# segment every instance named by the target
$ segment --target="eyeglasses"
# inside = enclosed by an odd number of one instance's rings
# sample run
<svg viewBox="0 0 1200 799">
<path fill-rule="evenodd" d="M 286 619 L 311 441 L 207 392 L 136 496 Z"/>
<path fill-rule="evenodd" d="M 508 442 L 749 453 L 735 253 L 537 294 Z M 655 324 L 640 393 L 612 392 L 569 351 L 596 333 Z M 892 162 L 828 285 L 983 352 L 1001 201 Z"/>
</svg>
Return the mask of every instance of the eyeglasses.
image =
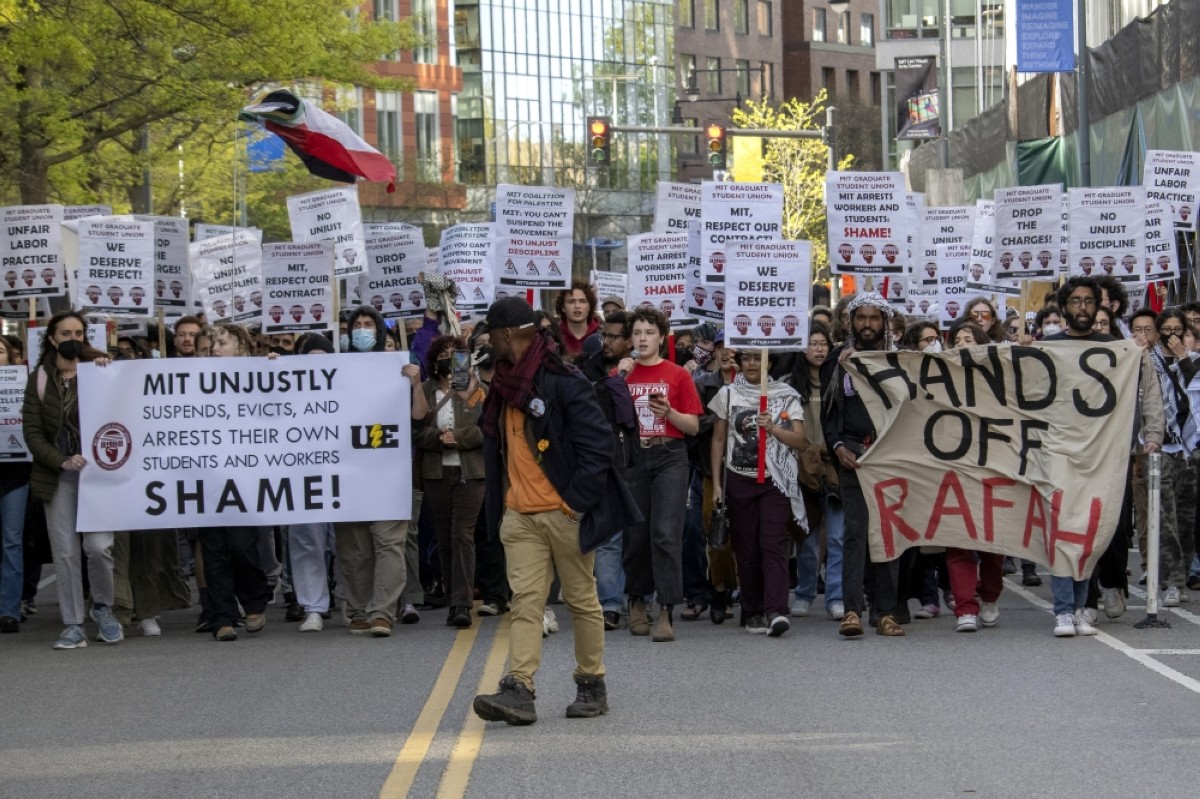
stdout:
<svg viewBox="0 0 1200 799">
<path fill-rule="evenodd" d="M 1007 332 L 1011 334 L 1017 334 L 1020 330 L 1019 326 L 1007 326 Z"/>
<path fill-rule="evenodd" d="M 922 348 L 923 348 L 939 340 L 939 337 L 935 335 L 930 335 L 920 338 L 918 341 Z"/>
<path fill-rule="evenodd" d="M 1159 330 L 1160 335 L 1164 336 L 1179 335 L 1183 334 L 1183 327 L 1164 327 Z"/>
<path fill-rule="evenodd" d="M 603 333 L 601 336 L 602 340 L 609 341 L 625 338 L 624 334 L 615 334 Z"/>
<path fill-rule="evenodd" d="M 973 310 L 969 315 L 974 319 L 989 320 L 993 318 L 991 312 L 986 309 L 979 310 Z"/>
<path fill-rule="evenodd" d="M 1067 300 L 1066 305 L 1073 308 L 1086 307 L 1096 307 L 1096 300 L 1093 298 L 1072 297 Z"/>
</svg>

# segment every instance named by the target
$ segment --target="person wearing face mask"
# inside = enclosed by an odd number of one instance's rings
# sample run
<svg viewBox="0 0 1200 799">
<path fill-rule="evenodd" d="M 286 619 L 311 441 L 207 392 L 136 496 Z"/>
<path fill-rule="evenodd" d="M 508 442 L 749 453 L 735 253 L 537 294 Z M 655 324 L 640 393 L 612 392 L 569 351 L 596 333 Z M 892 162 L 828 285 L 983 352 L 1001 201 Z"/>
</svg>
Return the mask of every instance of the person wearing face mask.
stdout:
<svg viewBox="0 0 1200 799">
<path fill-rule="evenodd" d="M 481 617 L 502 615 L 508 608 L 512 594 L 507 578 L 505 554 L 503 546 L 499 539 L 498 525 L 494 528 L 490 527 L 487 514 L 482 512 L 478 516 L 474 535 L 475 551 L 475 584 L 481 596 L 482 602 L 476 609 L 476 614 Z M 485 390 L 489 389 L 493 377 L 496 364 L 487 324 L 481 320 L 473 329 L 469 341 L 476 378 Z"/>
<path fill-rule="evenodd" d="M 115 597 L 113 546 L 113 532 L 80 534 L 76 527 L 79 474 L 87 465 L 80 433 L 77 370 L 80 361 L 108 364 L 108 357 L 86 344 L 84 317 L 73 311 L 55 313 L 48 323 L 37 368 L 29 375 L 23 407 L 23 428 L 27 446 L 33 458 L 30 487 L 33 498 L 45 503 L 48 531 L 56 574 L 60 610 L 65 628 L 53 648 L 72 649 L 87 647 L 87 637 L 83 629 L 85 609 L 81 554 L 87 553 L 88 581 L 93 604 L 90 616 L 99 625 L 98 641 L 112 645 L 124 639 L 123 628 L 113 612 Z"/>
<path fill-rule="evenodd" d="M 1063 332 L 1061 313 L 1056 306 L 1048 305 L 1037 312 L 1034 322 L 1034 328 L 1039 339 L 1057 335 Z"/>
</svg>

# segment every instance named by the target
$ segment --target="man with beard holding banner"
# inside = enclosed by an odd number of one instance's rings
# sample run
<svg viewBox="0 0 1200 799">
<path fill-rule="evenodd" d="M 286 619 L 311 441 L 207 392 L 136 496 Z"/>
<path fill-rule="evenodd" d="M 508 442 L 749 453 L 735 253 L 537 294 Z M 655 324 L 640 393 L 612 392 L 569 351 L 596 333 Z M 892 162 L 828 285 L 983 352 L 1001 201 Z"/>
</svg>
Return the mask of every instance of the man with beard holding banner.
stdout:
<svg viewBox="0 0 1200 799">
<path fill-rule="evenodd" d="M 873 587 L 871 604 L 877 634 L 892 637 L 905 635 L 904 628 L 897 622 L 898 560 L 875 564 L 869 563 L 867 546 L 869 518 L 867 505 L 857 473 L 859 457 L 869 448 L 875 437 L 874 424 L 844 365 L 846 358 L 858 351 L 892 349 L 889 325 L 890 308 L 886 299 L 877 292 L 866 292 L 855 296 L 848 306 L 849 326 L 844 343 L 830 354 L 821 368 L 822 404 L 822 422 L 825 439 L 838 464 L 841 496 L 845 517 L 843 573 L 843 592 L 845 611 L 838 633 L 846 638 L 863 635 L 861 616 L 864 609 L 864 583 L 866 568 L 871 568 Z"/>
</svg>

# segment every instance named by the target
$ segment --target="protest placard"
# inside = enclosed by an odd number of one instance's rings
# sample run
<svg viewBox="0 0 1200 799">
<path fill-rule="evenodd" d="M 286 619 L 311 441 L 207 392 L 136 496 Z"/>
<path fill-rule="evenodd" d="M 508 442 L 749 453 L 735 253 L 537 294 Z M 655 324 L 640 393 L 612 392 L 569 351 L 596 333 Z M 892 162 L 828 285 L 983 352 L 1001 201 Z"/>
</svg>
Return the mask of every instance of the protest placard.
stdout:
<svg viewBox="0 0 1200 799">
<path fill-rule="evenodd" d="M 826 194 L 829 256 L 835 274 L 901 274 L 907 267 L 901 248 L 906 245 L 908 234 L 907 227 L 913 223 L 909 208 L 910 202 L 902 174 L 891 172 L 828 172 L 826 178 Z M 915 261 L 923 264 L 919 239 L 913 253 Z"/>
<path fill-rule="evenodd" d="M 263 294 L 266 306 L 262 332 L 266 335 L 326 330 L 331 329 L 336 321 L 333 312 L 333 243 L 317 241 L 302 243 L 278 243 L 263 245 Z"/>
<path fill-rule="evenodd" d="M 367 271 L 365 237 L 357 187 L 349 186 L 287 197 L 287 204 L 293 242 L 328 241 L 333 242 L 335 259 L 334 276 L 339 279 L 361 275 Z"/>
<path fill-rule="evenodd" d="M 495 278 L 492 260 L 494 226 L 488 222 L 450 226 L 442 231 L 440 242 L 440 271 L 454 281 L 459 292 L 458 307 L 460 311 L 483 315 L 492 302 L 495 290 Z"/>
<path fill-rule="evenodd" d="M 686 231 L 688 252 L 685 290 L 688 315 L 702 321 L 712 321 L 719 324 L 723 323 L 724 315 L 725 292 L 723 286 L 709 286 L 704 283 L 702 271 L 701 236 L 700 225 L 693 225 Z"/>
<path fill-rule="evenodd" d="M 134 220 L 129 217 L 89 217 L 78 222 L 79 267 L 75 304 L 82 312 L 116 316 L 152 316 L 154 304 L 153 281 L 155 256 L 153 223 Z"/>
<path fill-rule="evenodd" d="M 628 282 L 627 273 L 596 270 L 593 269 L 590 274 L 590 281 L 601 304 L 606 297 L 614 296 L 619 297 L 624 301 L 626 297 Z"/>
<path fill-rule="evenodd" d="M 1200 153 L 1158 150 L 1147 150 L 1145 154 L 1143 178 L 1147 200 L 1160 200 L 1168 205 L 1170 217 L 1176 230 L 1197 231 L 1197 215 L 1200 209 Z"/>
<path fill-rule="evenodd" d="M 112 216 L 112 206 L 100 204 L 93 204 L 91 205 L 72 205 L 64 206 L 63 211 L 63 222 L 72 221 L 94 216 Z"/>
<path fill-rule="evenodd" d="M 210 322 L 247 324 L 261 320 L 262 310 L 246 300 L 255 292 L 262 293 L 262 262 L 261 229 L 240 229 L 234 232 L 194 242 L 189 247 L 189 257 L 195 291 Z"/>
<path fill-rule="evenodd" d="M 1058 263 L 1054 256 L 1060 245 L 1063 232 L 1062 207 L 1062 187 L 1058 184 L 996 189 L 994 203 L 995 231 L 995 265 L 992 276 L 998 280 L 1024 280 L 1052 278 L 1058 274 Z"/>
<path fill-rule="evenodd" d="M 627 308 L 631 311 L 643 305 L 650 305 L 660 310 L 674 327 L 688 318 L 687 305 L 688 233 L 647 233 L 629 237 Z"/>
<path fill-rule="evenodd" d="M 3 269 L 4 281 L 0 295 L 6 298 L 37 296 L 62 296 L 65 280 L 61 229 L 63 218 L 63 206 L 51 204 L 16 206 L 0 208 L 0 265 Z"/>
<path fill-rule="evenodd" d="M 253 232 L 258 228 L 202 223 L 196 223 L 194 227 L 194 241 L 198 242 L 207 240 L 219 236 L 232 234 L 239 231 Z"/>
<path fill-rule="evenodd" d="M 1145 282 L 1154 282 L 1168 280 L 1177 280 L 1180 274 L 1177 252 L 1175 229 L 1172 224 L 1172 212 L 1170 204 L 1164 200 L 1147 200 L 1145 210 L 1144 237 L 1145 245 Z"/>
<path fill-rule="evenodd" d="M 783 205 L 783 190 L 781 184 L 759 183 L 738 183 L 707 181 L 702 184 L 701 251 L 701 273 L 702 283 L 710 293 L 724 283 L 728 249 L 733 242 L 753 240 L 780 240 Z"/>
<path fill-rule="evenodd" d="M 22 422 L 23 418 L 22 413 L 25 391 L 29 376 L 26 368 L 18 365 L 0 366 L 0 463 L 32 460 L 26 448 Z"/>
<path fill-rule="evenodd" d="M 905 303 L 906 314 L 928 318 L 938 314 L 939 306 L 939 289 L 936 285 L 926 286 L 916 281 L 911 281 L 907 287 L 907 299 Z"/>
<path fill-rule="evenodd" d="M 904 224 L 905 242 L 904 256 L 905 262 L 905 274 L 909 277 L 915 277 L 918 261 L 916 253 L 919 230 L 918 221 L 925 206 L 925 193 L 905 192 L 905 220 Z"/>
<path fill-rule="evenodd" d="M 929 275 L 926 264 L 936 263 L 950 245 L 971 244 L 974 222 L 977 212 L 975 207 L 924 207 L 919 213 L 919 247 L 917 257 L 925 272 L 922 276 L 923 282 L 928 285 L 937 283 L 936 274 Z"/>
<path fill-rule="evenodd" d="M 912 546 L 946 546 L 1018 556 L 1045 565 L 1057 576 L 1088 577 L 1113 536 L 1121 508 L 1137 393 L 1140 350 L 1131 342 L 1096 343 L 1065 341 L 1031 347 L 987 345 L 960 349 L 935 355 L 913 352 L 856 353 L 846 367 L 871 416 L 878 436 L 860 460 L 858 475 L 870 514 L 869 535 L 871 559 L 876 562 L 892 560 Z"/>
<path fill-rule="evenodd" d="M 1145 246 L 1145 189 L 1141 187 L 1108 187 L 1104 188 L 1073 188 L 1069 190 L 1070 209 L 1069 264 L 1070 274 L 1090 276 L 1112 276 L 1123 282 L 1140 282 L 1144 277 L 1143 265 Z"/>
<path fill-rule="evenodd" d="M 760 348 L 780 351 L 799 350 L 807 347 L 809 298 L 808 284 L 811 273 L 811 243 L 807 241 L 754 241 L 733 243 L 730 247 L 727 276 L 725 285 L 727 308 L 725 319 L 725 345 L 734 348 Z"/>
<path fill-rule="evenodd" d="M 370 305 L 386 319 L 420 317 L 427 306 L 419 275 L 428 269 L 426 247 L 421 229 L 410 225 L 394 223 L 366 226 L 366 246 L 368 271 L 359 278 L 359 293 L 365 303 Z"/>
<path fill-rule="evenodd" d="M 972 246 L 968 243 L 957 244 L 938 246 L 937 277 L 939 320 L 942 326 L 947 328 L 962 318 L 968 298 L 967 287 L 967 268 Z"/>
<path fill-rule="evenodd" d="M 699 224 L 701 217 L 702 193 L 701 186 L 689 183 L 674 183 L 662 181 L 657 183 L 654 221 L 652 233 L 677 233 L 686 232 L 693 224 Z"/>
<path fill-rule="evenodd" d="M 496 236 L 503 238 L 513 237 L 533 239 L 573 239 L 575 191 L 570 188 L 500 184 L 496 190 Z"/>
<path fill-rule="evenodd" d="M 90 464 L 80 473 L 79 531 L 266 525 L 409 518 L 411 492 L 396 487 L 410 485 L 410 384 L 400 371 L 408 352 L 310 356 L 300 359 L 228 358 L 115 362 L 105 368 L 83 363 L 79 370 L 79 392 L 90 399 L 79 406 L 82 449 Z"/>
<path fill-rule="evenodd" d="M 550 289 L 565 289 L 571 283 L 573 242 L 570 238 L 549 239 L 509 238 L 501 237 L 494 241 L 494 260 L 496 272 L 496 282 L 497 286 Z"/>
<path fill-rule="evenodd" d="M 155 305 L 169 317 L 179 317 L 199 310 L 199 305 L 195 298 L 189 265 L 189 233 L 187 220 L 177 217 L 134 215 L 133 219 L 152 223 L 154 227 L 154 260 L 155 270 L 154 287 Z M 260 293 L 250 296 L 251 303 L 261 307 L 262 297 Z"/>
</svg>

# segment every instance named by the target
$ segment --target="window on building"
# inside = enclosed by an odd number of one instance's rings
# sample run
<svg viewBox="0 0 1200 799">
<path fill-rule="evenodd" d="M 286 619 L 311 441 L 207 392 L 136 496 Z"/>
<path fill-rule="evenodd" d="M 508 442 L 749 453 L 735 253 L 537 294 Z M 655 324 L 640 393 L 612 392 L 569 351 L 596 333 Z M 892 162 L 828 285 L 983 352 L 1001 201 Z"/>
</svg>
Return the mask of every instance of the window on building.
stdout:
<svg viewBox="0 0 1200 799">
<path fill-rule="evenodd" d="M 721 93 L 721 58 L 707 57 L 706 61 L 705 86 L 708 93 L 712 96 L 719 96 Z"/>
<path fill-rule="evenodd" d="M 361 88 L 350 85 L 336 85 L 334 99 L 334 115 L 348 126 L 357 134 L 362 135 L 362 111 Z"/>
<path fill-rule="evenodd" d="M 734 22 L 735 33 L 740 34 L 748 34 L 749 30 L 749 15 L 748 6 L 749 0 L 733 0 Z"/>
<path fill-rule="evenodd" d="M 860 44 L 865 47 L 873 47 L 875 43 L 874 21 L 875 17 L 874 14 L 864 14 L 860 14 Z"/>
<path fill-rule="evenodd" d="M 773 35 L 773 5 L 772 0 L 758 0 L 757 5 L 757 20 L 758 34 L 765 36 L 769 36 Z"/>
<path fill-rule="evenodd" d="M 826 17 L 826 13 L 824 9 L 813 9 L 813 20 L 812 41 L 817 42 L 823 42 L 827 41 Z"/>
<path fill-rule="evenodd" d="M 705 30 L 716 31 L 720 29 L 719 20 L 719 15 L 718 0 L 704 0 Z"/>
<path fill-rule="evenodd" d="M 882 102 L 882 84 L 880 72 L 870 72 L 871 92 L 871 101 L 873 105 L 880 106 Z"/>
<path fill-rule="evenodd" d="M 735 91 L 743 97 L 750 97 L 750 81 L 749 60 L 737 59 L 735 62 L 735 71 L 736 87 Z"/>
<path fill-rule="evenodd" d="M 686 89 L 690 84 L 696 69 L 696 56 L 689 54 L 680 54 L 678 60 L 679 77 L 678 84 Z"/>
<path fill-rule="evenodd" d="M 838 15 L 837 20 L 837 42 L 843 44 L 852 44 L 851 33 L 851 13 L 843 13 Z"/>
<path fill-rule="evenodd" d="M 679 0 L 677 5 L 678 9 L 678 24 L 680 27 L 691 28 L 695 28 L 695 0 Z"/>
<path fill-rule="evenodd" d="M 821 71 L 822 75 L 822 87 L 826 89 L 827 93 L 830 98 L 834 97 L 836 93 L 836 69 L 829 67 L 823 67 Z"/>
<path fill-rule="evenodd" d="M 847 70 L 847 93 L 851 98 L 860 99 L 860 73 L 856 70 Z"/>
<path fill-rule="evenodd" d="M 373 0 L 373 15 L 375 20 L 395 21 L 399 18 L 397 0 Z"/>
<path fill-rule="evenodd" d="M 763 61 L 762 66 L 760 93 L 760 97 L 765 98 L 769 98 L 773 96 L 774 80 L 774 71 L 773 64 Z"/>
<path fill-rule="evenodd" d="M 437 15 L 436 0 L 412 0 L 412 15 L 414 30 L 421 42 L 413 52 L 413 58 L 416 63 L 437 64 Z"/>
<path fill-rule="evenodd" d="M 376 145 L 378 150 L 394 163 L 400 164 L 402 149 L 400 118 L 401 110 L 400 93 L 393 91 L 376 91 Z"/>
<path fill-rule="evenodd" d="M 438 93 L 431 91 L 419 91 L 414 93 L 415 131 L 417 155 L 417 179 L 424 181 L 440 181 L 441 175 L 440 130 L 438 108 Z"/>
</svg>

